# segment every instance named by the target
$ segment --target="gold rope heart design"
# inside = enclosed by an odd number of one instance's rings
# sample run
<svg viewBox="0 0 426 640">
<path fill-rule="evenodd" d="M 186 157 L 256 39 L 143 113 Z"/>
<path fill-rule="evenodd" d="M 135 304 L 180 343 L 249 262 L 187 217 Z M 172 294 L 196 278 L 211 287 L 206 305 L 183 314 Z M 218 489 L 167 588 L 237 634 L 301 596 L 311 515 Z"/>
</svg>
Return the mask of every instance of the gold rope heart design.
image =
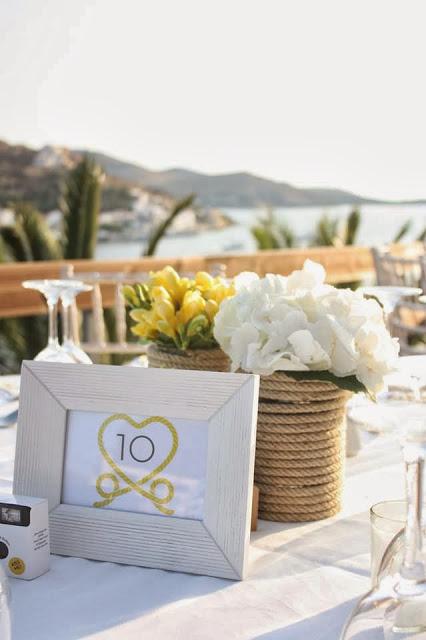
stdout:
<svg viewBox="0 0 426 640">
<path fill-rule="evenodd" d="M 168 466 L 174 457 L 178 447 L 178 434 L 172 423 L 165 418 L 158 416 L 149 417 L 138 423 L 126 414 L 114 414 L 103 422 L 98 433 L 98 446 L 101 453 L 115 473 L 103 473 L 97 478 L 96 489 L 103 500 L 95 502 L 93 506 L 98 508 L 106 506 L 112 503 L 114 499 L 133 490 L 151 501 L 160 512 L 167 515 L 172 515 L 175 511 L 162 506 L 172 500 L 174 493 L 174 485 L 166 478 L 157 478 L 150 483 L 150 491 L 143 490 L 142 486 L 151 480 Z M 111 457 L 105 448 L 103 438 L 105 430 L 115 420 L 124 420 L 136 429 L 142 429 L 154 422 L 160 423 L 167 427 L 172 437 L 172 446 L 167 456 L 156 468 L 136 482 L 127 476 Z M 166 496 L 161 499 L 156 493 L 156 488 L 161 485 L 166 486 L 168 492 Z M 113 487 L 109 493 L 102 488 L 102 483 L 106 480 L 112 481 Z M 122 479 L 128 486 L 121 488 L 118 477 Z"/>
</svg>

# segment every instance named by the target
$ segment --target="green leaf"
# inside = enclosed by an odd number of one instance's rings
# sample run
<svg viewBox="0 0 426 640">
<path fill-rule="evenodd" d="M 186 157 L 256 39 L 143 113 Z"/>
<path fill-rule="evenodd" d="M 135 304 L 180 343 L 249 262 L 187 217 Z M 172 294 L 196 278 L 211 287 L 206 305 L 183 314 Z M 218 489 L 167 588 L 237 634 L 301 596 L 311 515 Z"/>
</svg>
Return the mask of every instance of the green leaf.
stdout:
<svg viewBox="0 0 426 640">
<path fill-rule="evenodd" d="M 314 380 L 324 382 L 330 382 L 341 389 L 350 391 L 354 393 L 367 392 L 366 387 L 357 379 L 355 375 L 343 377 L 339 377 L 328 371 L 285 371 L 284 373 L 288 376 L 296 380 Z"/>
</svg>

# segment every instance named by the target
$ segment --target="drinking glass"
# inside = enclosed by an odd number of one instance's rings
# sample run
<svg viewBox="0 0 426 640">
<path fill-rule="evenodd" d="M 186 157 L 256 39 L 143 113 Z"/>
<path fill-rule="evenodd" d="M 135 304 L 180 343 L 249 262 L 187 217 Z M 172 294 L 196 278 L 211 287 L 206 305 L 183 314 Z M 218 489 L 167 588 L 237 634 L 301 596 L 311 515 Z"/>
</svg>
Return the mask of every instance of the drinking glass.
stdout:
<svg viewBox="0 0 426 640">
<path fill-rule="evenodd" d="M 395 539 L 401 540 L 405 529 L 407 506 L 405 500 L 392 500 L 390 501 L 380 502 L 372 506 L 370 510 L 371 552 L 371 574 L 372 586 L 376 585 L 379 578 L 382 562 L 385 554 Z"/>
<path fill-rule="evenodd" d="M 370 510 L 371 536 L 371 569 L 372 587 L 386 576 L 394 574 L 402 560 L 407 509 L 407 504 L 405 500 L 392 500 L 375 504 Z M 426 505 L 424 501 L 423 506 L 423 521 L 422 525 L 423 535 L 423 544 L 426 550 Z"/>
<path fill-rule="evenodd" d="M 69 286 L 70 281 L 62 280 L 49 280 L 28 280 L 21 283 L 24 288 L 37 290 L 45 297 L 48 309 L 48 342 L 46 347 L 35 356 L 35 361 L 65 362 L 70 363 L 75 362 L 72 358 L 61 346 L 58 339 L 57 311 L 59 298 L 65 286 Z"/>
<path fill-rule="evenodd" d="M 378 579 L 373 587 L 358 603 L 345 626 L 341 636 L 341 640 L 394 640 L 399 639 L 426 640 L 426 557 L 423 545 L 422 524 L 423 471 L 426 454 L 426 408 L 417 403 L 417 417 L 413 411 L 411 417 L 405 417 L 400 413 L 394 418 L 400 432 L 406 472 L 407 507 L 405 531 L 402 537 L 403 541 L 401 559 L 393 573 L 389 569 L 400 551 L 389 546 L 385 553 L 379 571 Z M 383 570 L 384 562 L 389 570 Z"/>
<path fill-rule="evenodd" d="M 62 348 L 76 363 L 87 364 L 92 364 L 92 360 L 75 341 L 72 330 L 72 318 L 73 304 L 77 295 L 83 292 L 87 292 L 93 289 L 92 285 L 87 285 L 82 282 L 73 280 L 68 281 L 64 280 L 64 285 L 61 290 L 60 297 L 63 311 L 62 316 L 63 324 L 62 328 L 63 332 L 63 341 Z M 67 281 L 70 286 L 64 286 Z"/>
</svg>

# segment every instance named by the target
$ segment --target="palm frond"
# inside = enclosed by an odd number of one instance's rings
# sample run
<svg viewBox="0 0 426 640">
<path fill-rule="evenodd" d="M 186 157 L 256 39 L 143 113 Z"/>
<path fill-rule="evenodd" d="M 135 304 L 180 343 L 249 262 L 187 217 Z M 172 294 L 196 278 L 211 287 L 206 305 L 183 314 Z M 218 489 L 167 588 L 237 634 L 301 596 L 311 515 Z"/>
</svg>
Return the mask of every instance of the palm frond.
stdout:
<svg viewBox="0 0 426 640">
<path fill-rule="evenodd" d="M 418 242 L 426 242 L 426 226 L 421 233 L 419 235 L 416 240 Z"/>
<path fill-rule="evenodd" d="M 70 171 L 64 184 L 60 205 L 63 214 L 64 234 L 64 242 L 63 253 L 65 259 L 93 258 L 96 244 L 101 195 L 100 187 L 102 172 L 98 165 L 86 155 L 77 166 Z"/>
<path fill-rule="evenodd" d="M 33 260 L 33 257 L 30 244 L 26 235 L 20 224 L 15 224 L 15 226 L 7 226 L 0 228 L 0 235 L 7 253 L 12 260 L 21 262 L 22 261 L 29 261 Z"/>
<path fill-rule="evenodd" d="M 318 220 L 315 231 L 312 246 L 334 246 L 339 237 L 338 230 L 339 222 L 337 218 L 334 219 L 325 214 Z"/>
<path fill-rule="evenodd" d="M 147 246 L 143 254 L 145 256 L 153 256 L 159 243 L 172 223 L 179 214 L 192 205 L 195 199 L 195 194 L 191 194 L 175 202 L 169 214 L 153 231 L 148 240 Z"/>
<path fill-rule="evenodd" d="M 296 246 L 296 239 L 294 233 L 286 223 L 280 223 L 274 214 L 273 210 L 268 209 L 265 217 L 259 219 L 257 224 L 251 228 L 251 232 L 257 244 L 258 250 L 264 250 L 290 248 Z"/>
<path fill-rule="evenodd" d="M 357 239 L 361 223 L 361 213 L 358 209 L 354 209 L 349 215 L 346 221 L 346 225 L 344 239 L 344 243 L 346 246 L 355 244 Z"/>
<path fill-rule="evenodd" d="M 394 238 L 393 237 L 392 243 L 399 243 L 407 234 L 411 229 L 412 225 L 412 220 L 407 220 L 400 228 Z"/>
<path fill-rule="evenodd" d="M 16 203 L 14 207 L 15 211 L 16 225 L 20 227 L 27 240 L 31 251 L 32 259 L 37 261 L 56 260 L 61 258 L 61 249 L 59 244 L 54 237 L 47 224 L 42 214 L 33 208 L 31 204 L 22 202 L 23 203 Z"/>
</svg>

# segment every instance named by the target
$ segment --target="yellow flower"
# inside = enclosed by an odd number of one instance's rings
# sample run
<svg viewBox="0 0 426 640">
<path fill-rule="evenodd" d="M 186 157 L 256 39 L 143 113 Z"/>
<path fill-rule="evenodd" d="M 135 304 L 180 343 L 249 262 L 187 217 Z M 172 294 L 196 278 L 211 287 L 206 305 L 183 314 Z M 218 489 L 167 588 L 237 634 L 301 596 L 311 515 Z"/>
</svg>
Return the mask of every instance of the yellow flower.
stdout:
<svg viewBox="0 0 426 640">
<path fill-rule="evenodd" d="M 207 300 L 214 300 L 219 306 L 225 298 L 230 297 L 234 295 L 234 291 L 233 286 L 228 286 L 222 279 L 222 281 L 215 283 L 212 288 L 205 292 L 205 296 Z"/>
<path fill-rule="evenodd" d="M 153 310 L 154 310 L 159 319 L 161 319 L 171 323 L 172 325 L 175 324 L 176 319 L 175 310 L 174 306 L 172 302 L 168 300 L 157 301 Z"/>
<path fill-rule="evenodd" d="M 219 309 L 219 306 L 217 302 L 213 300 L 208 300 L 206 303 L 206 312 L 208 319 L 212 322 Z"/>
<path fill-rule="evenodd" d="M 189 280 L 186 278 L 180 278 L 176 271 L 172 267 L 168 266 L 162 270 L 157 272 L 153 272 L 150 274 L 151 284 L 151 291 L 156 287 L 163 287 L 169 294 L 176 306 L 180 305 L 187 290 L 189 285 Z"/>
<path fill-rule="evenodd" d="M 124 285 L 122 289 L 122 292 L 125 299 L 128 303 L 134 306 L 138 306 L 140 302 L 139 298 L 132 285 Z"/>
<path fill-rule="evenodd" d="M 167 336 L 173 339 L 176 335 L 175 325 L 165 320 L 158 320 L 157 323 L 157 327 L 158 331 Z"/>
<path fill-rule="evenodd" d="M 172 267 L 168 266 L 161 270 L 151 273 L 149 281 L 125 290 L 125 297 L 133 308 L 129 315 L 135 322 L 132 332 L 148 341 L 160 341 L 164 344 L 173 345 L 182 350 L 194 345 L 195 349 L 205 344 L 215 344 L 212 334 L 212 326 L 216 315 L 224 299 L 235 294 L 234 287 L 221 277 L 214 277 L 203 271 L 198 272 L 193 279 L 181 278 Z"/>
<path fill-rule="evenodd" d="M 130 317 L 137 322 L 146 322 L 146 317 L 149 312 L 150 314 L 150 312 L 144 309 L 134 309 L 130 311 Z"/>
<path fill-rule="evenodd" d="M 176 316 L 179 323 L 186 325 L 191 319 L 198 315 L 203 313 L 206 307 L 206 303 L 199 290 L 195 290 L 191 291 L 187 291 L 184 297 L 181 309 L 177 312 Z"/>
<path fill-rule="evenodd" d="M 158 286 L 153 286 L 150 291 L 150 295 L 153 301 L 157 302 L 160 301 L 167 301 L 171 302 L 171 298 L 170 294 L 164 286 L 160 286 L 156 285 Z"/>
<path fill-rule="evenodd" d="M 157 338 L 157 333 L 155 329 L 148 323 L 143 320 L 132 327 L 131 330 L 134 335 L 147 339 L 151 340 Z"/>
<path fill-rule="evenodd" d="M 202 291 L 210 290 L 214 284 L 214 279 L 211 275 L 206 272 L 201 271 L 197 273 L 195 277 L 195 281 L 196 287 Z"/>
</svg>

